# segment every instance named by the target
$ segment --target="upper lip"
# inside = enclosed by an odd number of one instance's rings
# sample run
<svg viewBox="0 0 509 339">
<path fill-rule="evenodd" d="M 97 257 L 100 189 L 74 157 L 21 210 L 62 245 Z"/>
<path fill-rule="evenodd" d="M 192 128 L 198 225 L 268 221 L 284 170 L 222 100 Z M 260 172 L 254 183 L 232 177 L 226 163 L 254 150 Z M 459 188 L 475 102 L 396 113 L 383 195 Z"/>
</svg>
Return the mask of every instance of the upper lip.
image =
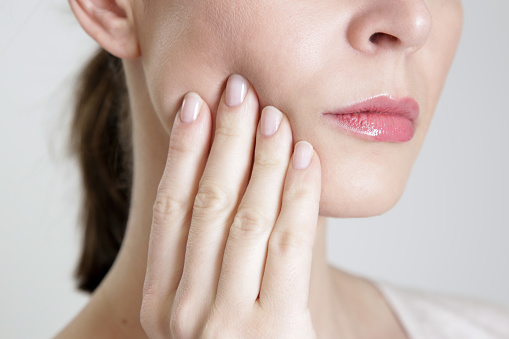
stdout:
<svg viewBox="0 0 509 339">
<path fill-rule="evenodd" d="M 338 110 L 324 113 L 334 115 L 343 114 L 366 113 L 372 113 L 400 115 L 408 118 L 413 122 L 415 122 L 419 115 L 419 105 L 413 98 L 409 97 L 396 98 L 389 95 L 384 94 L 369 98 Z"/>
</svg>

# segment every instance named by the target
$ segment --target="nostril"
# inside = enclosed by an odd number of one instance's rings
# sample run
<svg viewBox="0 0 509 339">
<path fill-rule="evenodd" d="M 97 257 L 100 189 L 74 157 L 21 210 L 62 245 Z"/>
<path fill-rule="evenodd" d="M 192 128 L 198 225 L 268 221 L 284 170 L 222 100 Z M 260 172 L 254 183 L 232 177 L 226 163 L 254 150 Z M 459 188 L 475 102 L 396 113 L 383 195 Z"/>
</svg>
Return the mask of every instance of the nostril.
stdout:
<svg viewBox="0 0 509 339">
<path fill-rule="evenodd" d="M 359 11 L 354 13 L 348 25 L 346 34 L 349 44 L 356 50 L 370 54 L 381 52 L 384 53 L 391 50 L 401 52 L 408 54 L 414 53 L 422 47 L 426 43 L 432 27 L 432 19 L 425 0 L 404 0 L 374 1 L 358 1 L 364 5 L 359 5 Z"/>
<path fill-rule="evenodd" d="M 371 43 L 372 43 L 376 44 L 378 39 L 379 39 L 379 36 L 383 33 L 375 33 L 371 35 L 369 39 Z"/>
<path fill-rule="evenodd" d="M 372 34 L 369 39 L 370 42 L 378 45 L 385 40 L 386 41 L 390 43 L 394 43 L 398 42 L 399 39 L 396 37 L 386 33 L 378 32 L 373 34 Z"/>
</svg>

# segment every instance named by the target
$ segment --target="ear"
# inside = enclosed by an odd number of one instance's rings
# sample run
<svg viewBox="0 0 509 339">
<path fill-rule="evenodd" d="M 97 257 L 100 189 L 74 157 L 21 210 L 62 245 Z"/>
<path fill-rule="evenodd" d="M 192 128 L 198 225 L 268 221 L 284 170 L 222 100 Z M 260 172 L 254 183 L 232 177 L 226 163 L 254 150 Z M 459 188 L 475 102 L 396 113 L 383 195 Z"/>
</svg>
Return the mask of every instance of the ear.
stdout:
<svg viewBox="0 0 509 339">
<path fill-rule="evenodd" d="M 137 36 L 135 31 L 130 2 L 129 0 L 69 0 L 71 8 L 83 29 L 100 45 L 111 54 L 119 58 L 126 59 L 134 59 L 140 56 L 140 51 Z"/>
</svg>

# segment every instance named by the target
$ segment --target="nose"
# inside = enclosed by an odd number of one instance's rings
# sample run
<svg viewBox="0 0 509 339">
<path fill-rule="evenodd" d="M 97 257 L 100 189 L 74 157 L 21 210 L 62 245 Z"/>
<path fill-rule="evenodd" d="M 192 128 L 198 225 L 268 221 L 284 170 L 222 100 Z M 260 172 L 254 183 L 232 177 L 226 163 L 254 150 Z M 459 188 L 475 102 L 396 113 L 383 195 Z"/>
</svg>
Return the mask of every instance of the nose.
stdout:
<svg viewBox="0 0 509 339">
<path fill-rule="evenodd" d="M 432 20 L 431 15 L 426 5 L 423 0 L 369 0 L 362 2 L 348 26 L 347 35 L 349 42 L 354 49 L 366 53 L 376 53 L 377 51 L 389 49 L 395 50 L 401 50 L 407 53 L 412 53 L 420 49 L 425 43 L 431 31 L 432 25 Z"/>
</svg>

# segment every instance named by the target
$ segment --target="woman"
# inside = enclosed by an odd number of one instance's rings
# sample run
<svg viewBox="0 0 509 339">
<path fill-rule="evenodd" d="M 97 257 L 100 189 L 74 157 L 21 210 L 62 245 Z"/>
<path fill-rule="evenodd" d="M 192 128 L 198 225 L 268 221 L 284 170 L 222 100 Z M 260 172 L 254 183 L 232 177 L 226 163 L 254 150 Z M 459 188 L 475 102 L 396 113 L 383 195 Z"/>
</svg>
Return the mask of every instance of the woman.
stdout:
<svg viewBox="0 0 509 339">
<path fill-rule="evenodd" d="M 460 0 L 278 1 L 158 0 L 144 1 L 112 0 L 69 0 L 80 25 L 104 48 L 85 70 L 73 128 L 75 145 L 84 171 L 86 239 L 78 273 L 82 290 L 95 291 L 87 307 L 60 333 L 59 338 L 119 337 L 124 338 L 387 338 L 508 337 L 505 312 L 457 300 L 421 298 L 405 291 L 391 290 L 328 266 L 325 253 L 326 217 L 363 217 L 381 214 L 393 206 L 401 194 L 428 127 L 459 40 L 462 16 Z M 490 319 L 478 323 L 470 319 Z"/>
</svg>

